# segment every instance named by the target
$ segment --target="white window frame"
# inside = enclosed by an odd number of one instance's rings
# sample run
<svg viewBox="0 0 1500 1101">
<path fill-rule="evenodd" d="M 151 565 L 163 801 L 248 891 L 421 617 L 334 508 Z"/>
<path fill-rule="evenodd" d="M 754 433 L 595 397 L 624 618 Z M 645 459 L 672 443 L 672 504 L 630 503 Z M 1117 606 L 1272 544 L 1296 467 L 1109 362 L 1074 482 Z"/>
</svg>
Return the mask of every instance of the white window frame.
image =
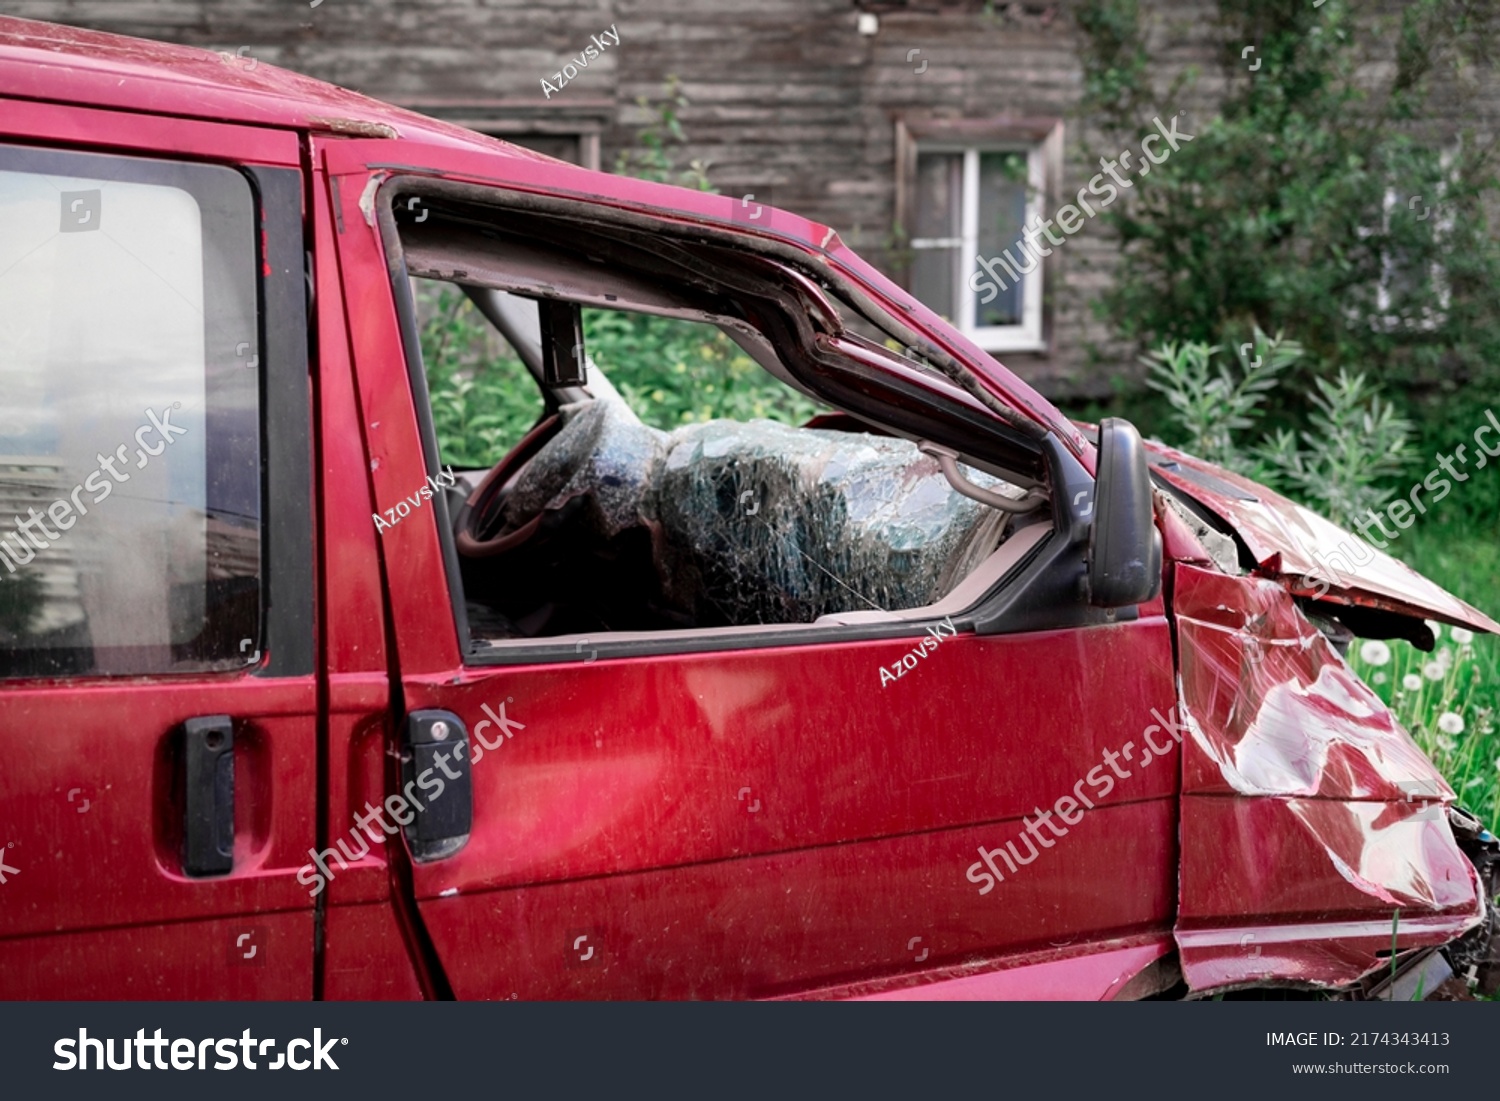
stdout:
<svg viewBox="0 0 1500 1101">
<path fill-rule="evenodd" d="M 1395 260 L 1388 251 L 1381 254 L 1381 274 L 1376 287 L 1376 305 L 1378 313 L 1374 326 L 1385 332 L 1416 331 L 1434 331 L 1446 322 L 1451 293 L 1443 264 L 1438 260 L 1430 264 L 1428 274 L 1438 300 L 1438 310 L 1424 306 L 1422 317 L 1409 321 L 1391 313 L 1392 305 L 1391 285 L 1397 273 Z M 1435 234 L 1440 240 L 1448 236 L 1453 228 L 1452 213 L 1442 213 L 1441 202 L 1447 192 L 1443 181 L 1439 181 L 1436 201 L 1430 204 L 1438 218 L 1433 227 Z M 1387 187 L 1382 199 L 1382 218 L 1387 232 L 1393 212 L 1399 215 L 1397 191 Z M 1443 160 L 1444 168 L 1452 158 L 1445 154 Z"/>
<path fill-rule="evenodd" d="M 1057 200 L 1053 192 L 1062 175 L 1063 121 L 1055 117 L 1026 117 L 1010 115 L 961 119 L 914 114 L 897 118 L 896 127 L 897 194 L 896 217 L 899 225 L 915 225 L 918 154 L 959 154 L 963 155 L 958 237 L 909 239 L 908 249 L 957 246 L 954 276 L 955 302 L 928 305 L 949 318 L 955 327 L 984 351 L 1042 354 L 1049 352 L 1049 329 L 1046 300 L 1048 288 L 1056 279 L 1055 259 L 1042 257 L 1034 270 L 1021 277 L 1022 317 L 1018 324 L 981 326 L 976 324 L 976 303 L 968 281 L 978 268 L 980 156 L 993 152 L 1019 152 L 1027 155 L 1027 193 L 1025 226 L 1038 226 L 1048 203 Z"/>
<path fill-rule="evenodd" d="M 1045 351 L 1043 332 L 1044 256 L 1031 272 L 1021 276 L 1022 318 L 1019 324 L 977 326 L 975 292 L 969 289 L 969 280 L 978 268 L 980 154 L 995 152 L 1018 152 L 1027 154 L 1027 195 L 1023 226 L 1040 224 L 1046 177 L 1045 153 L 1040 142 L 997 142 L 972 145 L 921 142 L 917 154 L 963 154 L 961 179 L 960 234 L 957 238 L 912 238 L 909 243 L 913 250 L 956 247 L 953 277 L 956 299 L 944 312 L 967 337 L 986 351 Z"/>
</svg>

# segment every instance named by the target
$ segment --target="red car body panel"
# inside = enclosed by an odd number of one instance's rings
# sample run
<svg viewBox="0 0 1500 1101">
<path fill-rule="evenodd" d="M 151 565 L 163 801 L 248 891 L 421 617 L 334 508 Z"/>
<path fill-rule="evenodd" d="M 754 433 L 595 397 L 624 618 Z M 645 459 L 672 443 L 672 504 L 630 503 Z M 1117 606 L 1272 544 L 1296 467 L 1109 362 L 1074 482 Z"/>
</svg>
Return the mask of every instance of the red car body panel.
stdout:
<svg viewBox="0 0 1500 1101">
<path fill-rule="evenodd" d="M 961 363 L 1006 412 L 985 414 L 1056 436 L 1090 473 L 1094 449 L 1045 399 L 851 252 L 829 228 L 778 210 L 752 228 L 737 220 L 734 199 L 587 171 L 259 63 L 253 70 L 212 53 L 0 17 L 0 141 L 300 170 L 310 268 L 318 674 L 272 681 L 247 674 L 5 683 L 0 701 L 0 794 L 10 866 L 42 851 L 0 894 L 0 997 L 699 997 L 1114 998 L 1174 948 L 1197 991 L 1268 980 L 1334 986 L 1370 971 L 1399 907 L 1401 947 L 1445 942 L 1477 920 L 1473 873 L 1432 807 L 1452 798 L 1446 786 L 1409 801 L 1436 774 L 1291 602 L 1301 539 L 1328 535 L 1288 501 L 1165 449 L 1166 459 L 1222 479 L 1218 492 L 1167 468 L 1161 475 L 1235 525 L 1271 580 L 1226 577 L 1176 514 L 1159 507 L 1170 589 L 1118 624 L 947 639 L 913 677 L 884 687 L 879 670 L 912 647 L 910 637 L 504 667 L 465 664 L 433 510 L 377 533 L 371 517 L 420 485 L 428 465 L 375 208 L 378 187 L 397 175 L 437 177 L 739 233 L 746 246 L 773 239 L 847 279 L 920 338 Z M 349 834 L 355 815 L 399 789 L 397 755 L 404 712 L 452 710 L 476 736 L 499 713 L 522 726 L 472 765 L 474 821 L 468 845 L 443 860 L 416 864 L 399 838 L 383 839 L 309 895 L 307 856 Z M 176 875 L 163 740 L 184 717 L 228 713 L 245 731 L 233 873 L 211 881 Z M 1129 775 L 1057 844 L 981 893 L 974 856 L 1019 836 L 1024 820 L 1073 791 L 1105 752 L 1139 744 L 1152 716 L 1179 707 L 1192 734 Z M 1343 597 L 1492 631 L 1497 624 L 1423 580 L 1381 564 Z"/>
<path fill-rule="evenodd" d="M 313 904 L 295 875 L 315 832 L 319 703 L 317 677 L 258 679 L 247 674 L 73 679 L 66 682 L 8 682 L 0 691 L 0 736 L 18 749 L 0 776 L 0 803 L 9 865 L 21 869 L 4 886 L 0 901 L 0 996 L 36 998 L 230 997 L 305 998 L 312 996 Z M 104 149 L 137 156 L 172 155 L 295 168 L 302 162 L 296 133 L 173 118 L 133 117 L 126 126 L 116 111 L 6 99 L 0 121 L 7 139 Z M 166 740 L 183 719 L 216 712 L 236 716 L 242 741 L 237 787 L 235 872 L 211 881 L 186 879 L 177 869 L 175 827 L 182 813 L 172 802 Z M 0 44 L 0 96 L 14 72 L 15 47 Z M 7 27 L 20 21 L 0 19 L 0 42 L 7 42 Z M 66 69 L 54 63 L 55 81 Z"/>
<path fill-rule="evenodd" d="M 1070 949 L 1055 949 L 1023 959 L 1014 966 L 971 974 L 955 974 L 950 969 L 923 976 L 920 985 L 881 984 L 882 989 L 870 990 L 876 984 L 840 989 L 829 995 L 856 1000 L 883 1001 L 981 1001 L 1004 1000 L 1043 1001 L 1084 1000 L 1110 1001 L 1129 994 L 1132 981 L 1173 950 L 1171 938 L 1149 937 L 1122 940 L 1119 947 L 1095 945 L 1088 955 L 1069 954 Z"/>
<path fill-rule="evenodd" d="M 1278 578 L 1296 595 L 1379 608 L 1419 618 L 1430 618 L 1491 633 L 1500 632 L 1500 623 L 1462 601 L 1392 557 L 1308 509 L 1244 477 L 1160 444 L 1152 443 L 1147 446 L 1159 459 L 1152 469 L 1175 488 L 1193 498 L 1229 524 L 1244 541 L 1265 576 Z"/>
<path fill-rule="evenodd" d="M 1284 586 L 1274 581 L 1233 577 L 1185 564 L 1175 569 L 1174 606 L 1180 668 L 1182 741 L 1182 868 L 1177 935 L 1185 978 L 1197 990 L 1274 979 L 1333 986 L 1352 982 L 1383 964 L 1378 951 L 1443 943 L 1479 923 L 1485 910 L 1476 872 L 1456 844 L 1443 809 L 1455 794 L 1378 698 L 1346 665 L 1323 634 L 1302 615 Z"/>
</svg>

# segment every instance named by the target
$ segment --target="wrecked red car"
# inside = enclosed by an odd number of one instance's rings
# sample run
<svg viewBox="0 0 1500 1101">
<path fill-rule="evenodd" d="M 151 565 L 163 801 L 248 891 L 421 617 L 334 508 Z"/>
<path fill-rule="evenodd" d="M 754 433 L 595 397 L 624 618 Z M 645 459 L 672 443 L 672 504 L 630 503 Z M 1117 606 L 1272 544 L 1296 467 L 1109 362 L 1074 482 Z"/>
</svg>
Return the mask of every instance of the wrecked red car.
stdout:
<svg viewBox="0 0 1500 1101">
<path fill-rule="evenodd" d="M 1123 420 L 1082 428 L 859 258 L 828 227 L 728 198 L 588 171 L 279 70 L 202 52 L 0 17 L 0 489 L 6 494 L 0 549 L 0 998 L 1146 998 L 1286 987 L 1376 998 L 1496 975 L 1496 845 L 1339 653 L 1350 636 L 1425 638 L 1424 618 L 1494 632 L 1498 624 L 1382 555 L 1313 588 L 1308 569 L 1337 529 L 1260 487 L 1143 441 Z M 827 410 L 802 426 L 714 419 L 663 430 L 644 424 L 588 341 L 599 316 L 648 314 L 725 336 L 766 372 Z M 523 369 L 536 424 L 479 465 L 446 462 L 423 345 L 424 285 L 463 295 Z"/>
</svg>

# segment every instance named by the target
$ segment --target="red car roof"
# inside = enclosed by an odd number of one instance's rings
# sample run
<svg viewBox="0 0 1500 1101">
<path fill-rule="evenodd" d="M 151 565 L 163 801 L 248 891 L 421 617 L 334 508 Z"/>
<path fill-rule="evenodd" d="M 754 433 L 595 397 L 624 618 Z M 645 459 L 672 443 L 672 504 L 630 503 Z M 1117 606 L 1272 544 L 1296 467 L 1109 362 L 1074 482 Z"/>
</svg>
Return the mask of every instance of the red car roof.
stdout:
<svg viewBox="0 0 1500 1101">
<path fill-rule="evenodd" d="M 0 15 L 0 95 L 293 129 L 327 130 L 369 136 L 416 138 L 433 143 L 466 146 L 528 159 L 551 160 L 544 155 L 446 123 L 259 61 L 254 64 L 205 50 Z"/>
</svg>

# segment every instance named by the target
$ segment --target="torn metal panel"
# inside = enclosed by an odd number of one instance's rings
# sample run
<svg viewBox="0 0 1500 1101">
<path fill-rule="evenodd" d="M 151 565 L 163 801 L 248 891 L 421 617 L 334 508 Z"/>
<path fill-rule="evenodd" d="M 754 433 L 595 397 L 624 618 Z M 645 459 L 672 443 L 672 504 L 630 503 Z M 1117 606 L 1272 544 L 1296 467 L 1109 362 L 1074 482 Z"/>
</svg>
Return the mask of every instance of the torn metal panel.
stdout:
<svg viewBox="0 0 1500 1101">
<path fill-rule="evenodd" d="M 1500 632 L 1500 624 L 1360 538 L 1315 513 L 1246 478 L 1157 443 L 1148 443 L 1153 473 L 1221 518 L 1244 542 L 1263 574 L 1284 580 L 1295 593 L 1343 603 L 1367 605 L 1422 618 L 1431 618 L 1488 632 Z"/>
<path fill-rule="evenodd" d="M 1481 921 L 1484 906 L 1474 868 L 1456 845 L 1445 809 L 1455 794 L 1374 693 L 1357 678 L 1279 582 L 1176 565 L 1174 596 L 1179 653 L 1179 709 L 1188 737 L 1183 740 L 1182 862 L 1177 935 L 1185 978 L 1195 991 L 1268 980 L 1337 987 L 1355 980 L 1383 963 L 1378 953 L 1390 949 L 1396 911 L 1399 948 L 1443 944 Z"/>
</svg>

